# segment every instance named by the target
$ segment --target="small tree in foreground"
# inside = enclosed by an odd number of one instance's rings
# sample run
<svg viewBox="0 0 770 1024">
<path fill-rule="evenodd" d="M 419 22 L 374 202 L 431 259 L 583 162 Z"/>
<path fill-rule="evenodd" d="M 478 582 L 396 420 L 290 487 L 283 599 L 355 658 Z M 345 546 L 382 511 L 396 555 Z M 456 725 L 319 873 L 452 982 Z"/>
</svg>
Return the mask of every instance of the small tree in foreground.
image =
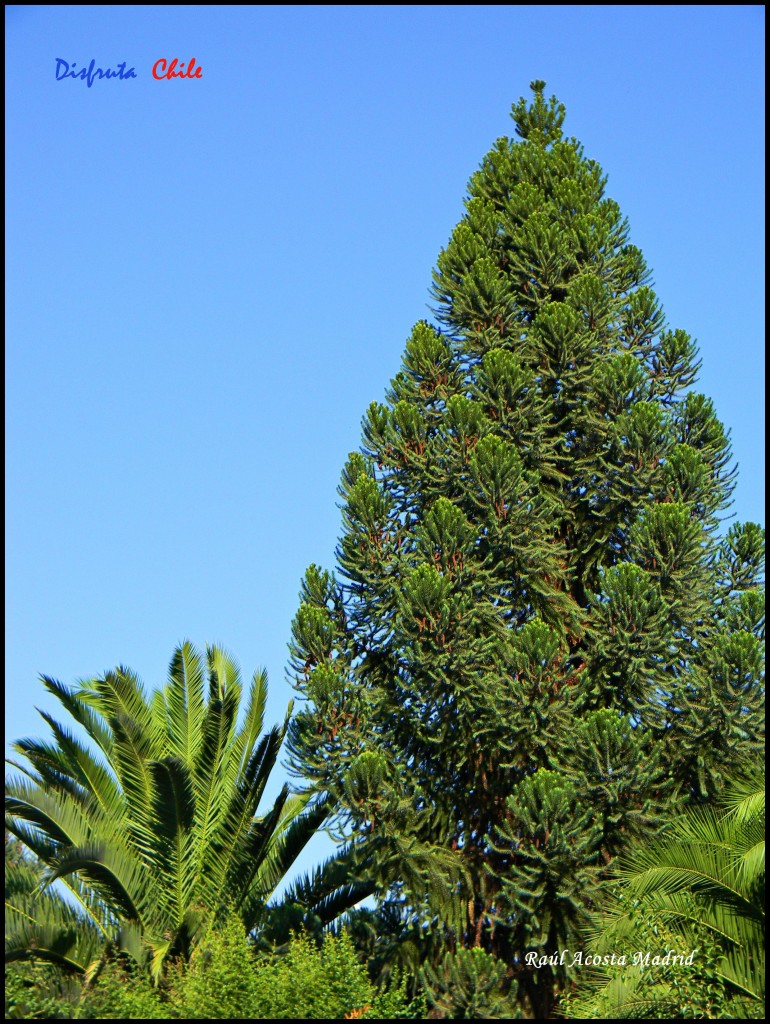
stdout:
<svg viewBox="0 0 770 1024">
<path fill-rule="evenodd" d="M 373 402 L 364 417 L 362 450 L 351 455 L 341 478 L 343 527 L 336 574 L 310 566 L 293 626 L 292 669 L 305 704 L 291 725 L 290 744 L 296 769 L 340 803 L 339 827 L 355 840 L 379 889 L 431 944 L 434 966 L 457 947 L 479 947 L 506 963 L 531 1014 L 548 1018 L 566 970 L 528 965 L 526 953 L 551 954 L 581 932 L 608 865 L 632 838 L 645 835 L 671 806 L 712 800 L 727 769 L 762 745 L 763 531 L 755 524 L 735 525 L 720 539 L 717 531 L 735 482 L 729 440 L 710 400 L 693 389 L 699 365 L 695 344 L 684 330 L 669 326 L 617 204 L 606 196 L 602 169 L 562 132 L 565 109 L 535 81 L 533 100 L 513 107 L 518 141 L 500 138 L 469 182 L 465 213 L 438 259 L 434 280 L 437 322 L 416 324 L 384 403 Z M 415 873 L 409 849 L 425 852 L 425 871 Z M 443 852 L 431 871 L 428 854 Z"/>
<path fill-rule="evenodd" d="M 6 782 L 6 829 L 30 848 L 44 865 L 43 888 L 60 878 L 80 913 L 65 905 L 70 942 L 47 924 L 45 890 L 34 905 L 29 900 L 6 917 L 6 960 L 47 960 L 79 976 L 100 969 L 82 958 L 83 935 L 100 940 L 102 965 L 124 953 L 140 964 L 146 959 L 156 980 L 168 959 L 187 958 L 209 930 L 234 913 L 242 931 L 270 934 L 283 923 L 269 901 L 300 853 L 328 816 L 329 802 L 291 794 L 287 785 L 263 808 L 264 793 L 281 748 L 287 723 L 261 734 L 268 687 L 264 671 L 253 674 L 242 718 L 239 722 L 242 688 L 238 666 L 223 650 L 212 646 L 203 657 L 187 642 L 174 650 L 167 684 L 148 697 L 138 677 L 123 667 L 71 689 L 48 677 L 42 680 L 91 741 L 85 743 L 47 714 L 42 714 L 54 734 L 53 742 L 25 739 L 13 745 L 26 762 L 14 765 L 22 772 Z M 320 928 L 370 891 L 349 882 L 343 856 L 319 869 L 312 886 L 302 880 L 284 895 L 295 928 L 309 918 Z"/>
</svg>

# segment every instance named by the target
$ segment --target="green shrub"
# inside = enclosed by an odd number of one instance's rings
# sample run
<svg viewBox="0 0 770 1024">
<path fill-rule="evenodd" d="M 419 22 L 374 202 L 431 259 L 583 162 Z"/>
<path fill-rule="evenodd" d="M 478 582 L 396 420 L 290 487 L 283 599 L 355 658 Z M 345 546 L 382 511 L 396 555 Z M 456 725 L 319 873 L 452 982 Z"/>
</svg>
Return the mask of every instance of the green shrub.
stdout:
<svg viewBox="0 0 770 1024">
<path fill-rule="evenodd" d="M 404 983 L 397 980 L 386 990 L 378 991 L 369 979 L 365 965 L 358 960 L 350 935 L 327 936 L 320 947 L 311 937 L 296 935 L 283 955 L 256 953 L 243 933 L 241 921 L 234 915 L 196 950 L 188 966 L 181 962 L 170 968 L 164 984 L 155 989 L 147 977 L 137 978 L 118 961 L 105 966 L 92 986 L 84 992 L 76 1017 L 96 1019 L 341 1019 L 350 1016 L 373 1019 L 424 1017 L 424 1004 L 419 1000 L 408 1002 Z"/>
</svg>

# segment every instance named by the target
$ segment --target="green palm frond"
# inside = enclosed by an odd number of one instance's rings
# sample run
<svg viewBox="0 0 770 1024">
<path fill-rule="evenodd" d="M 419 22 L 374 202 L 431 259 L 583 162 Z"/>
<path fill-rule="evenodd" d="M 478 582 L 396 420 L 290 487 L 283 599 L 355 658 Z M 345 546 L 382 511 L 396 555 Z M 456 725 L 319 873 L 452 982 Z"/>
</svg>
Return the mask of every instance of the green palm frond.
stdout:
<svg viewBox="0 0 770 1024">
<path fill-rule="evenodd" d="M 763 872 L 765 863 L 765 840 L 764 836 L 741 851 L 736 869 L 736 877 L 737 883 L 743 890 L 753 885 Z"/>
<path fill-rule="evenodd" d="M 235 748 L 229 766 L 231 773 L 237 771 L 231 782 L 230 789 L 233 795 L 222 819 L 222 831 L 232 849 L 236 849 L 248 827 L 248 823 L 255 814 L 260 806 L 279 756 L 285 733 L 283 728 L 275 726 L 261 737 L 245 762 L 242 761 L 240 749 Z"/>
<path fill-rule="evenodd" d="M 56 739 L 56 747 L 63 774 L 67 774 L 78 787 L 81 794 L 89 799 L 95 799 L 105 814 L 113 814 L 121 800 L 121 792 L 109 770 L 94 757 L 88 749 L 49 715 L 41 711 L 41 715 L 51 729 Z"/>
<path fill-rule="evenodd" d="M 80 910 L 63 899 L 55 889 L 41 889 L 39 864 L 26 859 L 10 863 L 6 855 L 5 952 L 6 963 L 35 959 L 54 964 L 67 974 L 81 974 L 96 954 L 102 939 L 102 934 L 97 924 L 84 918 Z"/>
<path fill-rule="evenodd" d="M 141 681 L 130 669 L 120 666 L 115 670 L 106 672 L 103 677 L 97 677 L 85 683 L 77 695 L 82 701 L 95 709 L 112 726 L 115 720 L 131 721 L 136 722 L 137 732 L 146 746 L 151 749 L 160 739 Z"/>
<path fill-rule="evenodd" d="M 73 718 L 84 730 L 109 762 L 112 743 L 112 734 L 110 730 L 105 724 L 100 715 L 94 712 L 82 698 L 78 696 L 78 692 L 65 686 L 53 678 L 44 675 L 39 677 L 50 694 L 56 697 Z"/>
<path fill-rule="evenodd" d="M 637 850 L 624 862 L 624 873 L 631 891 L 643 896 L 650 894 L 668 895 L 686 891 L 745 919 L 760 922 L 764 921 L 764 908 L 758 900 L 755 885 L 764 870 L 764 823 L 759 814 L 743 819 L 709 810 L 697 810 L 678 822 L 667 840 Z"/>
<path fill-rule="evenodd" d="M 28 771 L 9 759 L 8 763 L 18 768 L 36 784 L 65 790 L 76 799 L 83 799 L 83 791 L 79 784 L 71 778 L 56 745 L 29 738 L 24 738 L 14 743 L 14 750 L 25 757 L 34 771 Z"/>
<path fill-rule="evenodd" d="M 264 791 L 280 751 L 282 732 L 276 727 L 262 737 L 256 752 L 232 789 L 230 803 L 223 816 L 215 846 L 222 869 L 212 872 L 219 881 L 220 892 L 227 883 L 228 872 L 246 878 L 245 872 L 254 867 L 263 872 L 263 863 L 270 855 L 270 850 L 264 851 L 258 864 L 248 864 L 253 855 L 246 851 Z M 295 814 L 291 811 L 302 798 L 286 798 L 274 828 L 274 836 L 283 836 Z M 306 801 L 301 800 L 302 807 Z"/>
<path fill-rule="evenodd" d="M 267 673 L 263 670 L 256 670 L 252 676 L 247 705 L 242 727 L 238 739 L 241 755 L 240 769 L 242 772 L 251 757 L 264 725 L 264 715 L 267 698 Z"/>
<path fill-rule="evenodd" d="M 185 764 L 192 766 L 196 761 L 202 736 L 202 724 L 206 706 L 204 695 L 204 666 L 200 655 L 190 642 L 186 641 L 175 650 L 169 668 L 169 682 L 163 691 L 168 718 L 167 725 L 168 734 L 175 751 Z"/>
<path fill-rule="evenodd" d="M 157 868 L 166 880 L 164 904 L 169 908 L 168 916 L 179 923 L 195 896 L 198 880 L 193 869 L 195 857 L 195 838 L 193 830 L 195 815 L 195 800 L 187 766 L 177 757 L 171 756 L 150 764 L 155 781 L 153 816 L 155 830 L 153 846 Z"/>
<path fill-rule="evenodd" d="M 78 875 L 121 918 L 140 921 L 146 921 L 150 914 L 150 906 L 143 883 L 145 865 L 134 856 L 132 852 L 124 847 L 105 843 L 92 843 L 81 846 L 70 846 L 50 862 L 43 876 L 45 884 L 70 875 Z"/>
<path fill-rule="evenodd" d="M 217 687 L 220 696 L 227 692 L 234 693 L 240 702 L 241 688 L 241 681 L 240 668 L 232 657 L 222 647 L 209 645 L 206 649 L 206 656 L 211 692 Z"/>
<path fill-rule="evenodd" d="M 765 806 L 765 767 L 763 762 L 753 765 L 744 773 L 734 779 L 723 798 L 723 805 L 729 815 L 739 823 L 743 823 L 760 817 L 764 814 Z"/>
<path fill-rule="evenodd" d="M 669 988 L 665 984 L 653 985 L 645 984 L 646 979 L 641 969 L 637 968 L 626 974 L 614 974 L 606 983 L 602 984 L 602 979 L 597 979 L 601 987 L 587 995 L 575 998 L 570 1005 L 570 1017 L 577 1019 L 664 1019 L 675 1011 Z M 605 1006 L 609 1008 L 607 1012 L 601 1012 Z"/>
<path fill-rule="evenodd" d="M 44 789 L 19 778 L 6 784 L 6 828 L 15 835 L 14 821 L 20 819 L 39 831 L 45 841 L 61 846 L 79 845 L 90 840 L 92 836 L 91 822 L 81 802 L 73 799 L 68 792 L 58 792 L 50 788 Z M 35 853 L 42 858 L 43 854 L 30 844 Z"/>
<path fill-rule="evenodd" d="M 55 924 L 46 925 L 35 922 L 26 922 L 7 925 L 5 943 L 5 962 L 10 963 L 32 959 L 41 960 L 55 965 L 66 973 L 83 974 L 90 961 L 79 955 L 81 928 L 77 923 L 65 929 Z M 94 943 L 94 952 L 98 947 Z"/>
<path fill-rule="evenodd" d="M 720 975 L 731 987 L 750 999 L 759 1003 L 764 1003 L 765 991 L 764 948 L 755 950 L 755 954 L 750 957 L 746 955 L 745 949 L 731 949 L 721 964 Z"/>
<path fill-rule="evenodd" d="M 284 894 L 284 901 L 303 907 L 307 913 L 315 915 L 324 927 L 342 914 L 350 910 L 360 902 L 373 894 L 375 887 L 372 881 L 367 879 L 356 879 L 353 874 L 353 860 L 352 851 L 343 849 L 338 855 L 329 858 L 310 875 L 306 874 L 294 882 Z"/>
<path fill-rule="evenodd" d="M 254 819 L 243 844 L 242 859 L 242 874 L 239 880 L 232 879 L 233 884 L 237 884 L 240 897 L 243 899 L 254 888 L 258 889 L 258 897 L 264 901 L 267 896 L 260 870 L 272 843 L 286 803 L 289 798 L 288 786 L 284 785 L 271 810 L 263 817 Z"/>
<path fill-rule="evenodd" d="M 265 854 L 260 870 L 257 888 L 265 901 L 270 900 L 292 865 L 310 840 L 319 830 L 329 814 L 329 801 L 325 799 L 313 801 L 308 807 L 309 793 L 290 796 L 285 803 L 279 825 Z M 339 862 L 341 873 L 346 874 L 349 870 L 349 862 L 344 850 L 332 859 Z"/>
<path fill-rule="evenodd" d="M 212 680 L 211 692 L 202 727 L 202 736 L 197 759 L 192 773 L 197 809 L 197 827 L 201 834 L 202 845 L 206 847 L 212 842 L 228 805 L 230 794 L 227 784 L 227 765 L 231 755 L 231 746 L 237 714 L 237 705 L 234 694 L 226 691 L 220 695 L 217 686 Z"/>
<path fill-rule="evenodd" d="M 148 738 L 142 734 L 140 725 L 137 721 L 121 714 L 112 719 L 112 725 L 114 736 L 114 764 L 119 782 L 131 811 L 135 814 L 141 814 L 143 809 L 147 808 L 152 798 L 152 778 L 149 768 L 150 761 L 154 759 L 157 753 Z"/>
</svg>

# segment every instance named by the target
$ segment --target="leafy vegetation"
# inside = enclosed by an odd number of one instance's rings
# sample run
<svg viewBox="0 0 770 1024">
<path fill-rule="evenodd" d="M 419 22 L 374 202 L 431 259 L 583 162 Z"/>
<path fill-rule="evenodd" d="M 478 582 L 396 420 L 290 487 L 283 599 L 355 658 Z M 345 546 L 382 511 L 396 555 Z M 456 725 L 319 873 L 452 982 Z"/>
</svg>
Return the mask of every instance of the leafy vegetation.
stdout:
<svg viewBox="0 0 770 1024">
<path fill-rule="evenodd" d="M 433 968 L 428 962 L 422 972 L 422 978 L 434 1009 L 434 1015 L 454 1019 L 516 1019 L 521 1017 L 521 1011 L 515 1004 L 515 988 L 511 991 L 506 983 L 507 968 L 505 964 L 497 960 L 476 946 L 472 949 L 459 948 L 454 954 L 448 952 L 439 968 Z"/>
<path fill-rule="evenodd" d="M 335 572 L 309 567 L 292 627 L 291 670 L 302 707 L 263 735 L 266 677 L 256 672 L 244 697 L 238 667 L 222 649 L 176 648 L 165 685 L 150 695 L 125 667 L 69 688 L 46 676 L 43 681 L 85 736 L 85 741 L 45 713 L 52 740 L 19 740 L 6 798 L 6 829 L 31 855 L 6 838 L 6 1016 L 122 1019 L 554 1018 L 758 1017 L 764 1015 L 764 800 L 758 774 L 743 782 L 735 774 L 755 762 L 764 745 L 764 530 L 751 522 L 720 531 L 735 479 L 729 437 L 708 398 L 694 390 L 700 365 L 692 338 L 667 324 L 644 260 L 596 162 L 563 133 L 565 110 L 539 80 L 512 111 L 518 140 L 500 138 L 469 182 L 464 215 L 439 256 L 434 276 L 436 323 L 417 322 L 384 402 L 369 405 L 361 450 L 350 455 L 341 479 L 342 529 Z M 341 841 L 339 854 L 276 898 L 276 890 L 311 836 L 324 825 Z M 303 790 L 264 800 L 284 739 Z"/>
<path fill-rule="evenodd" d="M 123 667 L 70 689 L 47 677 L 43 682 L 92 741 L 88 746 L 47 714 L 42 715 L 54 733 L 54 743 L 22 739 L 14 748 L 28 763 L 6 786 L 6 828 L 29 847 L 45 866 L 43 887 L 60 878 L 81 910 L 82 928 L 99 934 L 105 955 L 118 948 L 140 962 L 148 955 L 152 973 L 158 978 L 167 959 L 189 958 L 196 943 L 231 912 L 238 916 L 244 933 L 270 929 L 269 900 L 297 856 L 328 815 L 328 803 L 290 794 L 286 784 L 263 814 L 259 809 L 284 736 L 286 723 L 261 735 L 267 690 L 264 672 L 253 675 L 241 725 L 237 723 L 242 690 L 238 668 L 222 649 L 209 647 L 204 658 L 187 642 L 173 652 L 167 685 L 148 698 L 135 675 Z M 40 915 L 22 922 L 18 913 L 5 948 L 13 958 L 44 957 L 81 974 L 89 964 L 70 960 L 50 942 Z M 315 887 L 328 897 L 325 907 L 302 907 L 302 912 L 319 912 L 321 925 L 361 897 L 354 886 L 344 885 L 341 900 L 333 904 L 319 878 Z M 328 865 L 328 874 L 340 883 L 339 865 Z M 297 906 L 292 891 L 285 900 Z"/>
<path fill-rule="evenodd" d="M 662 839 L 635 850 L 625 859 L 620 886 L 612 892 L 607 908 L 595 923 L 593 949 L 600 955 L 610 952 L 627 955 L 627 966 L 600 971 L 590 984 L 583 984 L 569 1001 L 570 1015 L 579 1018 L 654 1018 L 701 1017 L 764 1018 L 765 1012 L 765 868 L 764 851 L 765 817 L 764 771 L 755 770 L 752 775 L 731 785 L 722 809 L 700 808 L 675 821 Z M 661 959 L 658 967 L 637 959 L 643 950 Z M 665 962 L 670 950 L 677 957 L 692 957 L 692 963 Z"/>
<path fill-rule="evenodd" d="M 113 963 L 96 986 L 87 992 L 77 1011 L 77 1018 L 124 1019 L 341 1019 L 349 1016 L 371 1019 L 393 1019 L 423 1016 L 424 1007 L 422 1001 L 408 1002 L 402 984 L 378 991 L 369 980 L 366 969 L 357 959 L 351 939 L 345 934 L 328 937 L 321 947 L 308 937 L 297 936 L 290 941 L 284 955 L 257 954 L 245 938 L 235 916 L 199 945 L 188 964 L 177 963 L 160 990 L 152 988 L 145 976 L 135 977 Z"/>
</svg>

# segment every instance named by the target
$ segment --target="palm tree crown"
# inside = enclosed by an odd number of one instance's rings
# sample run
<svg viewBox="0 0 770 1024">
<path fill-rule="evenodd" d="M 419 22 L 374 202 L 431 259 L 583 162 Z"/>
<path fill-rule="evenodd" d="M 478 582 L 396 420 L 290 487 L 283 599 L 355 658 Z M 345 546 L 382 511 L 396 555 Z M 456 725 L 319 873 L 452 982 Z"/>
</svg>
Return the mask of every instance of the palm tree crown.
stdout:
<svg viewBox="0 0 770 1024">
<path fill-rule="evenodd" d="M 137 675 L 122 667 L 69 689 L 48 676 L 42 681 L 92 740 L 87 746 L 45 712 L 40 712 L 53 732 L 54 742 L 24 739 L 13 746 L 28 764 L 11 763 L 23 773 L 6 783 L 6 827 L 45 863 L 44 885 L 60 878 L 108 943 L 116 942 L 135 955 L 149 949 L 156 975 L 168 955 L 189 955 L 192 942 L 231 910 L 239 914 L 248 933 L 265 920 L 267 902 L 308 840 L 323 823 L 329 808 L 322 799 L 309 804 L 306 795 L 291 795 L 286 784 L 263 815 L 258 811 L 286 731 L 291 704 L 284 723 L 261 735 L 267 692 L 266 673 L 258 671 L 252 677 L 242 721 L 238 723 L 242 689 L 238 666 L 220 647 L 208 647 L 204 658 L 188 641 L 173 651 L 167 684 L 148 698 Z"/>
</svg>

